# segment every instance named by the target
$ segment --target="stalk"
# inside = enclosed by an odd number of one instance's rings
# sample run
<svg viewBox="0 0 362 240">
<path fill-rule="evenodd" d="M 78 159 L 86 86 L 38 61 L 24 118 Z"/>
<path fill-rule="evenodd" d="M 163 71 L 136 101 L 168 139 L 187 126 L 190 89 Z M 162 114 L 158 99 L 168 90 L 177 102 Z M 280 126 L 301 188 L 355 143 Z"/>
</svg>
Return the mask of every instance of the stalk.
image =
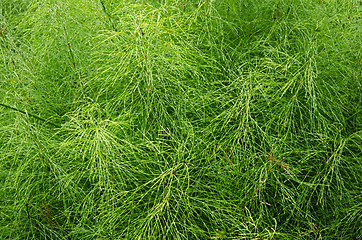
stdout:
<svg viewBox="0 0 362 240">
<path fill-rule="evenodd" d="M 55 127 L 60 128 L 61 126 L 54 123 L 50 122 L 43 118 L 33 114 L 29 113 L 26 111 L 15 108 L 4 104 L 0 103 L 0 106 L 2 106 L 9 109 L 16 111 L 23 114 L 27 115 L 36 119 L 44 122 Z"/>
</svg>

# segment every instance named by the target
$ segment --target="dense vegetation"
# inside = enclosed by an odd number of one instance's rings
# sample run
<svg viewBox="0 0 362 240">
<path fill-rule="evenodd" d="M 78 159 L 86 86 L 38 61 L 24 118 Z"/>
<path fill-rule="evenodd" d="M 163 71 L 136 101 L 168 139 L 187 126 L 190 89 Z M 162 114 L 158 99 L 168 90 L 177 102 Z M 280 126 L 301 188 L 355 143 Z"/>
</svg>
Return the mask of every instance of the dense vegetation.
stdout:
<svg viewBox="0 0 362 240">
<path fill-rule="evenodd" d="M 356 0 L 72 0 L 1 0 L 0 8 L 0 239 L 300 239 L 362 239 L 361 222 L 362 210 L 361 83 L 361 2 Z"/>
</svg>

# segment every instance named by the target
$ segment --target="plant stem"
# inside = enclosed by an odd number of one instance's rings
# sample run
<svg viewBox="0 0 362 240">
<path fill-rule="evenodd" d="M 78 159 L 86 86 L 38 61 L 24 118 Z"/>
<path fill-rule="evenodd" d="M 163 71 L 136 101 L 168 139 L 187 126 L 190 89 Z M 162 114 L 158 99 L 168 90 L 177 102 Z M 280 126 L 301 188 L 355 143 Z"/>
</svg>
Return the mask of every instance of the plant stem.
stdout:
<svg viewBox="0 0 362 240">
<path fill-rule="evenodd" d="M 60 128 L 61 126 L 54 123 L 50 122 L 45 119 L 33 114 L 27 112 L 23 110 L 18 109 L 4 104 L 0 103 L 0 106 L 2 106 L 9 109 L 22 113 L 39 120 L 51 125 L 55 127 L 56 127 Z"/>
<path fill-rule="evenodd" d="M 117 31 L 112 20 L 111 19 L 109 13 L 107 11 L 106 7 L 103 2 L 104 1 L 100 1 L 104 12 L 106 15 L 110 23 L 111 24 L 114 31 Z"/>
</svg>

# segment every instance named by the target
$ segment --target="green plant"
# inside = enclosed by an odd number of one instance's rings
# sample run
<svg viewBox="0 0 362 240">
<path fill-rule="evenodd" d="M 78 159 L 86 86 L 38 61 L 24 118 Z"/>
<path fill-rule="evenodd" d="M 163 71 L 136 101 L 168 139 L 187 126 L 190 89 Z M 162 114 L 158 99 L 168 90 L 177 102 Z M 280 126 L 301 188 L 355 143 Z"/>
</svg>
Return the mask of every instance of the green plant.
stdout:
<svg viewBox="0 0 362 240">
<path fill-rule="evenodd" d="M 362 237 L 360 228 L 361 196 L 361 85 L 359 12 L 361 7 L 358 1 L 306 1 L 272 0 L 224 1 L 202 0 L 174 1 L 112 0 L 14 1 L 6 0 L 0 3 L 0 188 L 0 238 L 5 239 L 315 239 L 357 239 Z"/>
</svg>

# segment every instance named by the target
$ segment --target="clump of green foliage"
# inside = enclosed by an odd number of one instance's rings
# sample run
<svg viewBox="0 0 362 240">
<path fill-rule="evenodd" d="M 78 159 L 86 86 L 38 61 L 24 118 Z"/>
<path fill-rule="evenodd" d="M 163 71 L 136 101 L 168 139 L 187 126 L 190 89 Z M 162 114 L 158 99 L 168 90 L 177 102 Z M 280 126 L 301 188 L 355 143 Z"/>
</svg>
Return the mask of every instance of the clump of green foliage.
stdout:
<svg viewBox="0 0 362 240">
<path fill-rule="evenodd" d="M 360 1 L 354 0 L 171 0 L 2 0 L 0 7 L 0 239 L 361 239 L 362 194 L 361 59 Z"/>
</svg>

